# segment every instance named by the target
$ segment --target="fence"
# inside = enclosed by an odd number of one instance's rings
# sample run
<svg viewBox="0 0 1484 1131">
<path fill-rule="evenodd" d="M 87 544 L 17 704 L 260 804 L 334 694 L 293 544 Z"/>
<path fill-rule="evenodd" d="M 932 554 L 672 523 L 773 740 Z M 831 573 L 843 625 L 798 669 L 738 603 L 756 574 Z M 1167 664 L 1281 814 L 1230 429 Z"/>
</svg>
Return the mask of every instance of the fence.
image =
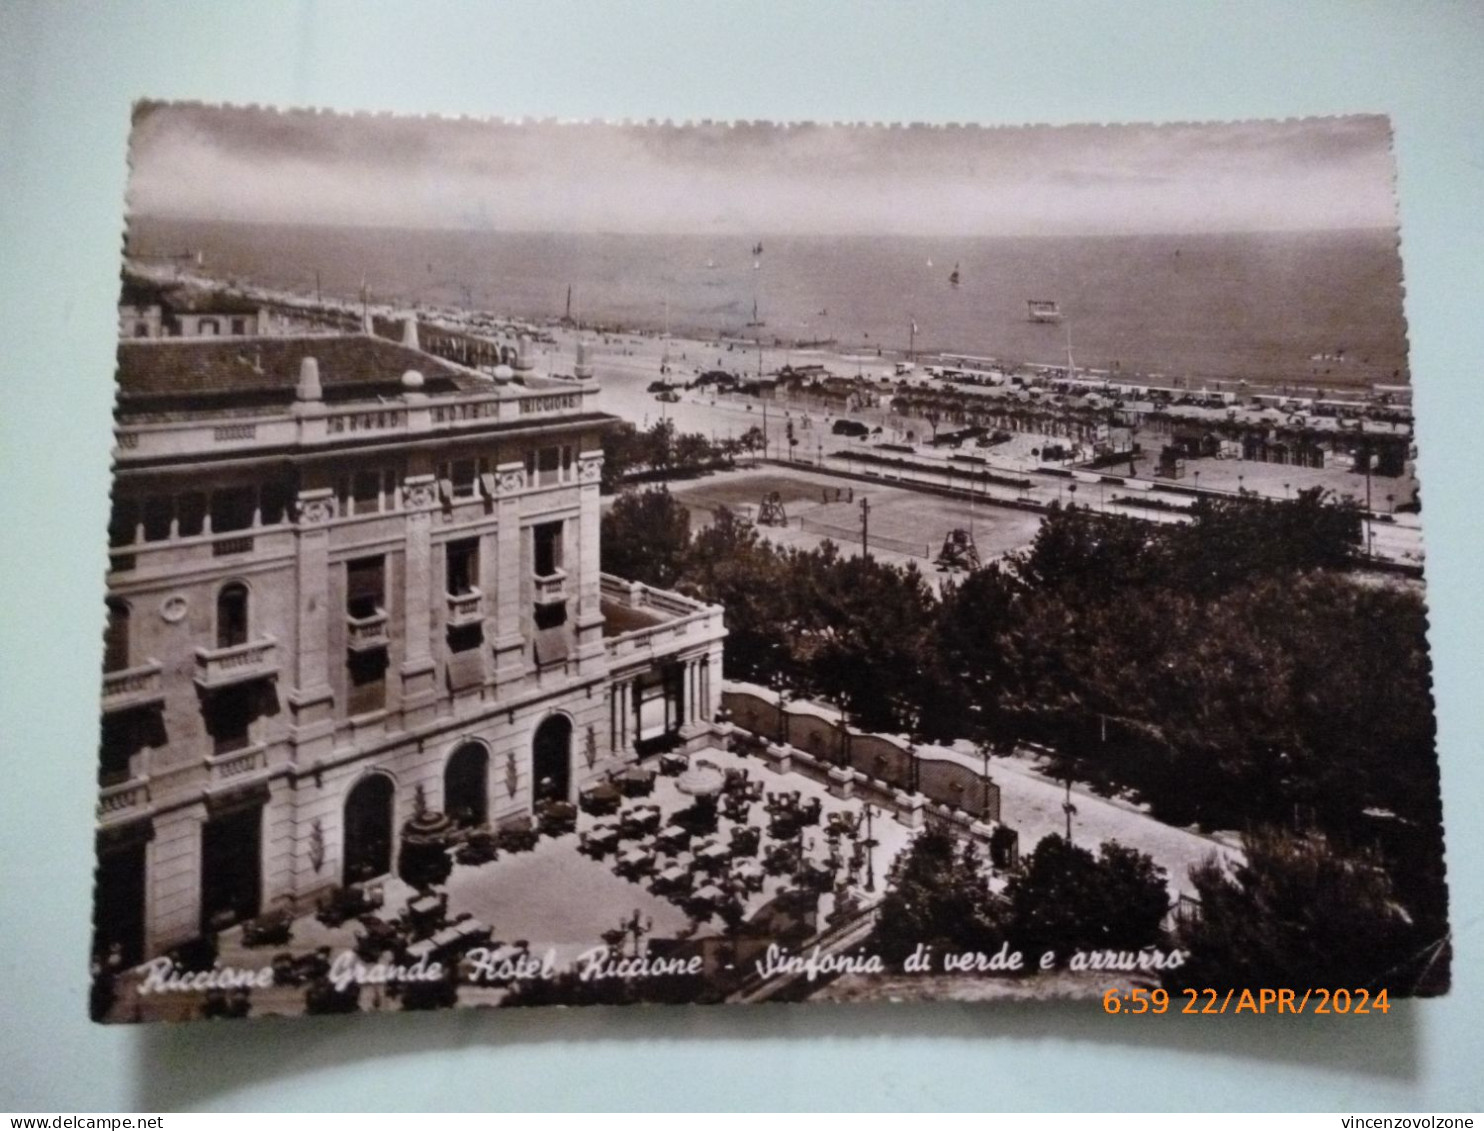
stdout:
<svg viewBox="0 0 1484 1131">
<path fill-rule="evenodd" d="M 799 522 L 801 530 L 827 537 L 837 542 L 859 544 L 861 540 L 860 527 L 834 523 L 801 515 Z M 931 545 L 923 542 L 912 542 L 872 533 L 867 540 L 868 548 L 891 551 L 909 556 L 931 560 L 933 556 Z"/>
<path fill-rule="evenodd" d="M 984 822 L 1000 822 L 1000 789 L 988 776 L 967 766 L 952 751 L 919 748 L 898 738 L 858 731 L 820 713 L 813 705 L 801 702 L 780 705 L 750 692 L 727 688 L 721 697 L 734 725 L 766 740 L 796 748 L 817 762 L 862 775 L 879 793 L 901 792 L 922 794 L 929 802 Z"/>
</svg>

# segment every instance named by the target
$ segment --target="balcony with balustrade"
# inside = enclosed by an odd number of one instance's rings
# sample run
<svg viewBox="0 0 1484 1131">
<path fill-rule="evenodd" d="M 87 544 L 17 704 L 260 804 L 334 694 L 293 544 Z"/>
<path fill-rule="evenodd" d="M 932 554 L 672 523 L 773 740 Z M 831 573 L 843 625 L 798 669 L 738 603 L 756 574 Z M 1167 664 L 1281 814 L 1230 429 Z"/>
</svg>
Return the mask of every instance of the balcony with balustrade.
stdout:
<svg viewBox="0 0 1484 1131">
<path fill-rule="evenodd" d="M 107 825 L 125 822 L 147 813 L 150 806 L 149 779 L 140 777 L 105 786 L 100 790 L 97 808 L 97 819 L 100 824 Z"/>
<path fill-rule="evenodd" d="M 364 617 L 346 616 L 346 635 L 347 647 L 351 652 L 364 653 L 387 648 L 389 643 L 389 618 L 386 610 L 378 609 L 373 614 Z"/>
<path fill-rule="evenodd" d="M 194 681 L 202 690 L 213 690 L 261 679 L 276 678 L 278 671 L 276 640 L 269 635 L 258 639 L 231 646 L 213 648 L 197 647 Z"/>
<path fill-rule="evenodd" d="M 662 659 L 701 644 L 719 641 L 725 636 L 722 608 L 689 598 L 674 592 L 604 574 L 601 579 L 600 606 L 604 622 L 603 632 L 611 663 L 617 665 L 637 659 Z"/>
<path fill-rule="evenodd" d="M 535 605 L 553 605 L 561 603 L 567 599 L 566 583 L 567 575 L 565 571 L 558 569 L 549 574 L 533 576 L 533 591 Z"/>
<path fill-rule="evenodd" d="M 162 666 L 158 661 L 151 660 L 141 665 L 121 670 L 105 672 L 103 676 L 102 709 L 105 714 L 148 706 L 162 702 L 164 698 Z"/>
<path fill-rule="evenodd" d="M 218 755 L 208 755 L 205 760 L 209 776 L 209 788 L 234 787 L 250 783 L 266 775 L 268 768 L 268 753 L 265 744 L 259 743 L 232 752 Z"/>
<path fill-rule="evenodd" d="M 446 623 L 451 627 L 463 627 L 479 623 L 483 616 L 483 593 L 477 588 L 471 587 L 459 594 L 446 593 L 447 611 Z"/>
</svg>

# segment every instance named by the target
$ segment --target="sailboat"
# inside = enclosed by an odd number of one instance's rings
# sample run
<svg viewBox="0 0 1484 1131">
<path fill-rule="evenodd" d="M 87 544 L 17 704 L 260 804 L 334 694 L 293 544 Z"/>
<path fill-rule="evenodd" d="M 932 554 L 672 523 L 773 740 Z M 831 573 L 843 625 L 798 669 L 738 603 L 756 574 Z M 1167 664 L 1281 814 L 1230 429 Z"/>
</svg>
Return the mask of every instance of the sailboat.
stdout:
<svg viewBox="0 0 1484 1131">
<path fill-rule="evenodd" d="M 752 319 L 746 325 L 753 328 L 765 326 L 765 322 L 760 319 L 758 313 L 758 304 L 755 296 L 753 302 Z"/>
<path fill-rule="evenodd" d="M 959 265 L 957 261 L 949 277 L 950 286 L 957 288 L 960 284 L 960 274 Z"/>
</svg>

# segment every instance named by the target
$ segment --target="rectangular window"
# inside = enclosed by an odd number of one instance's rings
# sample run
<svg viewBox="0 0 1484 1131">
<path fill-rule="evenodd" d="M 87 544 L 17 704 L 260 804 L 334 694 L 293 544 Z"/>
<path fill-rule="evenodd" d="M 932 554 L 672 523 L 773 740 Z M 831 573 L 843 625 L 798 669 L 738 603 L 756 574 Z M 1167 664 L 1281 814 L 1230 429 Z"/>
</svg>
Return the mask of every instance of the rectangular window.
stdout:
<svg viewBox="0 0 1484 1131">
<path fill-rule="evenodd" d="M 641 740 L 658 738 L 677 729 L 682 716 L 683 670 L 679 665 L 669 665 L 663 668 L 646 672 L 634 682 L 634 706 L 637 728 L 637 737 Z"/>
<path fill-rule="evenodd" d="M 381 472 L 374 470 L 357 472 L 353 477 L 350 513 L 354 515 L 376 514 L 382 510 Z"/>
<path fill-rule="evenodd" d="M 388 662 L 387 654 L 380 650 L 358 653 L 353 653 L 348 657 L 347 666 L 348 682 L 347 711 L 350 716 L 359 715 L 383 709 L 386 703 L 386 681 L 385 674 Z"/>
<path fill-rule="evenodd" d="M 478 490 L 478 475 L 479 465 L 477 459 L 469 458 L 440 464 L 438 470 L 440 493 L 445 502 L 474 498 Z"/>
<path fill-rule="evenodd" d="M 566 623 L 566 601 L 559 601 L 553 603 L 535 606 L 533 616 L 534 624 L 538 631 L 546 631 L 559 628 Z"/>
<path fill-rule="evenodd" d="M 247 332 L 247 324 L 245 319 L 241 318 L 233 318 L 231 321 L 231 333 L 235 336 L 244 336 Z"/>
<path fill-rule="evenodd" d="M 551 522 L 533 526 L 534 554 L 534 572 L 537 577 L 550 577 L 562 569 L 563 554 L 562 535 L 563 522 Z"/>
<path fill-rule="evenodd" d="M 447 593 L 454 596 L 466 595 L 477 587 L 479 568 L 479 539 L 467 539 L 448 543 L 446 548 L 447 562 Z"/>
<path fill-rule="evenodd" d="M 103 717 L 100 747 L 99 785 L 104 787 L 122 784 L 134 776 L 133 758 L 143 747 L 139 724 L 139 711 L 125 711 Z"/>
<path fill-rule="evenodd" d="M 139 517 L 139 507 L 133 500 L 116 498 L 113 500 L 109 526 L 109 546 L 115 548 L 134 544 L 138 533 Z"/>
<path fill-rule="evenodd" d="M 204 494 L 199 492 L 190 492 L 177 497 L 178 536 L 183 537 L 194 537 L 203 533 L 206 508 L 206 499 Z"/>
<path fill-rule="evenodd" d="M 359 619 L 374 616 L 384 608 L 385 592 L 385 557 L 380 556 L 347 562 L 346 611 L 349 616 Z"/>
<path fill-rule="evenodd" d="M 156 542 L 168 540 L 171 536 L 171 528 L 174 516 L 174 499 L 170 496 L 151 496 L 144 501 L 143 512 L 144 537 L 146 542 Z"/>
<path fill-rule="evenodd" d="M 557 447 L 542 448 L 537 455 L 537 478 L 539 486 L 549 486 L 557 484 L 560 480 L 561 456 L 561 449 Z"/>
<path fill-rule="evenodd" d="M 130 610 L 128 605 L 118 599 L 107 599 L 107 617 L 104 641 L 104 672 L 123 671 L 130 667 Z"/>
<path fill-rule="evenodd" d="M 565 628 L 567 617 L 565 602 L 556 602 L 551 604 L 535 606 L 533 620 L 536 631 L 534 635 L 534 657 L 539 667 L 564 662 L 569 654 L 569 634 Z"/>
<path fill-rule="evenodd" d="M 292 511 L 294 499 L 294 491 L 292 483 L 286 479 L 269 481 L 263 484 L 261 492 L 261 521 L 263 525 L 277 525 L 286 522 Z"/>
<path fill-rule="evenodd" d="M 234 487 L 215 490 L 211 496 L 211 524 L 213 533 L 217 534 L 252 528 L 256 506 L 256 489 L 252 487 Z"/>
<path fill-rule="evenodd" d="M 207 724 L 213 740 L 214 753 L 219 756 L 246 748 L 251 742 L 251 725 L 256 713 L 258 690 L 257 684 L 248 683 L 221 689 L 212 694 L 207 704 Z"/>
</svg>

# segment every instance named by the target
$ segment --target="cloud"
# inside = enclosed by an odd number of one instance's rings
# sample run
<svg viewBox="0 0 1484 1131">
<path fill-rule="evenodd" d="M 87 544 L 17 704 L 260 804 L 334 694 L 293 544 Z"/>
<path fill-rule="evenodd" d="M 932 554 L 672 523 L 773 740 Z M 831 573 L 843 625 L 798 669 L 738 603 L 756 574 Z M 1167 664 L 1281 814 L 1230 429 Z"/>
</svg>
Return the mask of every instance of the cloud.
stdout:
<svg viewBox="0 0 1484 1131">
<path fill-rule="evenodd" d="M 727 124 L 689 126 L 501 123 L 153 104 L 138 108 L 132 142 L 131 207 L 137 214 L 255 221 L 500 229 L 751 234 L 764 232 L 959 235 L 1104 232 L 1295 229 L 1386 226 L 1395 223 L 1389 126 L 1382 117 L 1358 117 L 1209 125 L 964 128 Z"/>
</svg>

